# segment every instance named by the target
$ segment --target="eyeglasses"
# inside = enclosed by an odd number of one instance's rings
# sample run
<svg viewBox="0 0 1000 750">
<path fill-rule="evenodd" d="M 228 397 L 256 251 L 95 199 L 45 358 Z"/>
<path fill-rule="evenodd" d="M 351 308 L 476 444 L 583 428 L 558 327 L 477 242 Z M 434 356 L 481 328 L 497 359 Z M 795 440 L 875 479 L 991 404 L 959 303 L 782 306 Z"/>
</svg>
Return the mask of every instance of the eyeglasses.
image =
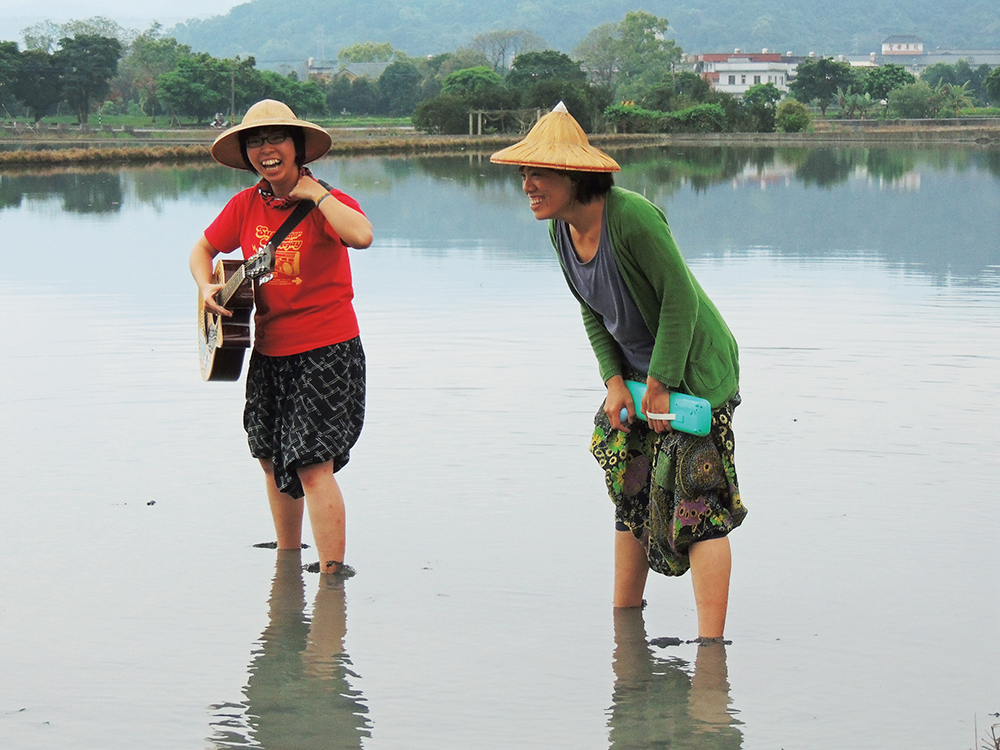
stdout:
<svg viewBox="0 0 1000 750">
<path fill-rule="evenodd" d="M 245 139 L 245 144 L 248 149 L 254 149 L 262 147 L 266 143 L 273 145 L 277 145 L 286 141 L 290 136 L 284 132 L 276 132 L 263 136 L 250 136 Z"/>
</svg>

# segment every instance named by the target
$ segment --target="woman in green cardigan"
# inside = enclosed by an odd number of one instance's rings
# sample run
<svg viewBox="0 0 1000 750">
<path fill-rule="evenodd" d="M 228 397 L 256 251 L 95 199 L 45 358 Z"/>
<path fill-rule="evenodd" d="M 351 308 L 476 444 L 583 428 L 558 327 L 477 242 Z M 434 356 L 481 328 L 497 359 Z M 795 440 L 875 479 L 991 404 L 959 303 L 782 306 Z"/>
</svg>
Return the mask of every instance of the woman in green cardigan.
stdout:
<svg viewBox="0 0 1000 750">
<path fill-rule="evenodd" d="M 523 188 L 536 219 L 550 221 L 550 236 L 570 288 L 581 304 L 585 327 L 608 392 L 596 418 L 591 450 L 605 472 L 608 491 L 616 508 L 614 606 L 641 607 L 648 570 L 677 577 L 691 568 L 701 640 L 722 638 L 726 619 L 731 562 L 728 534 L 741 523 L 747 512 L 740 499 L 735 469 L 732 414 L 738 403 L 738 346 L 721 315 L 690 272 L 675 243 L 663 212 L 640 195 L 615 187 L 611 173 L 621 169 L 612 158 L 592 146 L 562 103 L 540 120 L 524 140 L 493 155 L 492 162 L 519 165 Z M 687 393 L 708 400 L 712 408 L 712 431 L 703 438 L 673 430 L 669 419 L 671 392 Z M 647 385 L 640 404 L 635 403 L 624 381 L 637 380 Z M 636 420 L 637 409 L 648 421 Z"/>
</svg>

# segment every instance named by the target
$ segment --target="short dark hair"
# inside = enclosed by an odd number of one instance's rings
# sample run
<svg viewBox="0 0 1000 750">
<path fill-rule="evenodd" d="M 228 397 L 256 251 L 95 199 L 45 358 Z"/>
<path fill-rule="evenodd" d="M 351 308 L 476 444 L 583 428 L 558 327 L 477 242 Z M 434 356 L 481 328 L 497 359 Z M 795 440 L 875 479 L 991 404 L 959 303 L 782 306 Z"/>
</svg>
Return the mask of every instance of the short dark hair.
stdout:
<svg viewBox="0 0 1000 750">
<path fill-rule="evenodd" d="M 588 204 L 597 198 L 607 195 L 614 185 L 614 179 L 611 172 L 588 172 L 555 170 L 569 177 L 573 185 L 575 201 L 581 204 Z"/>
<path fill-rule="evenodd" d="M 296 155 L 295 160 L 297 166 L 302 167 L 305 161 L 305 135 L 302 128 L 291 126 L 283 128 L 293 140 Z M 238 135 L 241 155 L 247 167 L 251 171 L 256 172 L 253 167 L 247 155 L 246 139 L 254 135 L 258 134 L 267 127 L 273 126 L 262 126 L 258 128 L 252 128 L 242 131 Z"/>
</svg>

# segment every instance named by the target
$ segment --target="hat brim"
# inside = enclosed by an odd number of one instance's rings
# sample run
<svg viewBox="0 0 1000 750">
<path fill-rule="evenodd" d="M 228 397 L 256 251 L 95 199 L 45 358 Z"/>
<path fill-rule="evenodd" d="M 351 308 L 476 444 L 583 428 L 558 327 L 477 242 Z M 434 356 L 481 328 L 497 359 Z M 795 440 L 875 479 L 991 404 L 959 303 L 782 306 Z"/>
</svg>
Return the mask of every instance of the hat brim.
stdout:
<svg viewBox="0 0 1000 750">
<path fill-rule="evenodd" d="M 622 169 L 614 159 L 595 147 L 581 144 L 547 143 L 532 142 L 525 140 L 494 153 L 491 157 L 491 163 L 530 166 L 569 171 L 596 172 L 618 172 Z"/>
<path fill-rule="evenodd" d="M 272 119 L 267 121 L 246 123 L 234 126 L 217 137 L 211 148 L 211 153 L 214 159 L 223 165 L 242 170 L 253 171 L 251 166 L 245 162 L 241 152 L 239 134 L 243 131 L 265 127 L 295 127 L 302 130 L 305 140 L 305 154 L 304 163 L 309 163 L 324 156 L 332 147 L 332 138 L 326 130 L 310 122 L 297 119 Z"/>
</svg>

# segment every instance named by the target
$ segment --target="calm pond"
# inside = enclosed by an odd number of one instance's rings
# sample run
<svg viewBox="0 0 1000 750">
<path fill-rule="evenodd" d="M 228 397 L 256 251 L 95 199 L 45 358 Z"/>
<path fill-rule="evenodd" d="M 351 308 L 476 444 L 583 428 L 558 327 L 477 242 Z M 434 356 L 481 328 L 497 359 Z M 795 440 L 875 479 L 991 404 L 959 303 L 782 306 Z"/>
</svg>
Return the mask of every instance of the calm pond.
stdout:
<svg viewBox="0 0 1000 750">
<path fill-rule="evenodd" d="M 734 572 L 725 650 L 665 644 L 697 635 L 690 579 L 650 578 L 645 612 L 613 618 L 611 595 L 613 516 L 599 469 L 586 448 L 604 386 L 542 225 L 531 216 L 514 169 L 491 166 L 484 155 L 322 160 L 314 172 L 358 199 L 376 227 L 375 245 L 352 255 L 358 313 L 370 369 L 366 431 L 340 478 L 348 506 L 348 560 L 359 574 L 339 587 L 300 572 L 298 556 L 253 547 L 273 534 L 258 468 L 247 452 L 241 423 L 242 383 L 202 383 L 195 334 L 196 291 L 186 268 L 191 244 L 247 177 L 217 166 L 92 171 L 10 172 L 0 175 L 0 316 L 3 499 L 0 503 L 0 744 L 13 750 L 181 750 L 236 747 L 375 750 L 735 748 L 969 749 L 1000 733 L 1000 506 L 995 497 L 1000 460 L 1000 151 L 673 148 L 620 151 L 618 182 L 664 207 L 684 255 L 740 341 L 743 403 L 736 414 L 737 462 L 748 519 L 732 536 Z"/>
</svg>

